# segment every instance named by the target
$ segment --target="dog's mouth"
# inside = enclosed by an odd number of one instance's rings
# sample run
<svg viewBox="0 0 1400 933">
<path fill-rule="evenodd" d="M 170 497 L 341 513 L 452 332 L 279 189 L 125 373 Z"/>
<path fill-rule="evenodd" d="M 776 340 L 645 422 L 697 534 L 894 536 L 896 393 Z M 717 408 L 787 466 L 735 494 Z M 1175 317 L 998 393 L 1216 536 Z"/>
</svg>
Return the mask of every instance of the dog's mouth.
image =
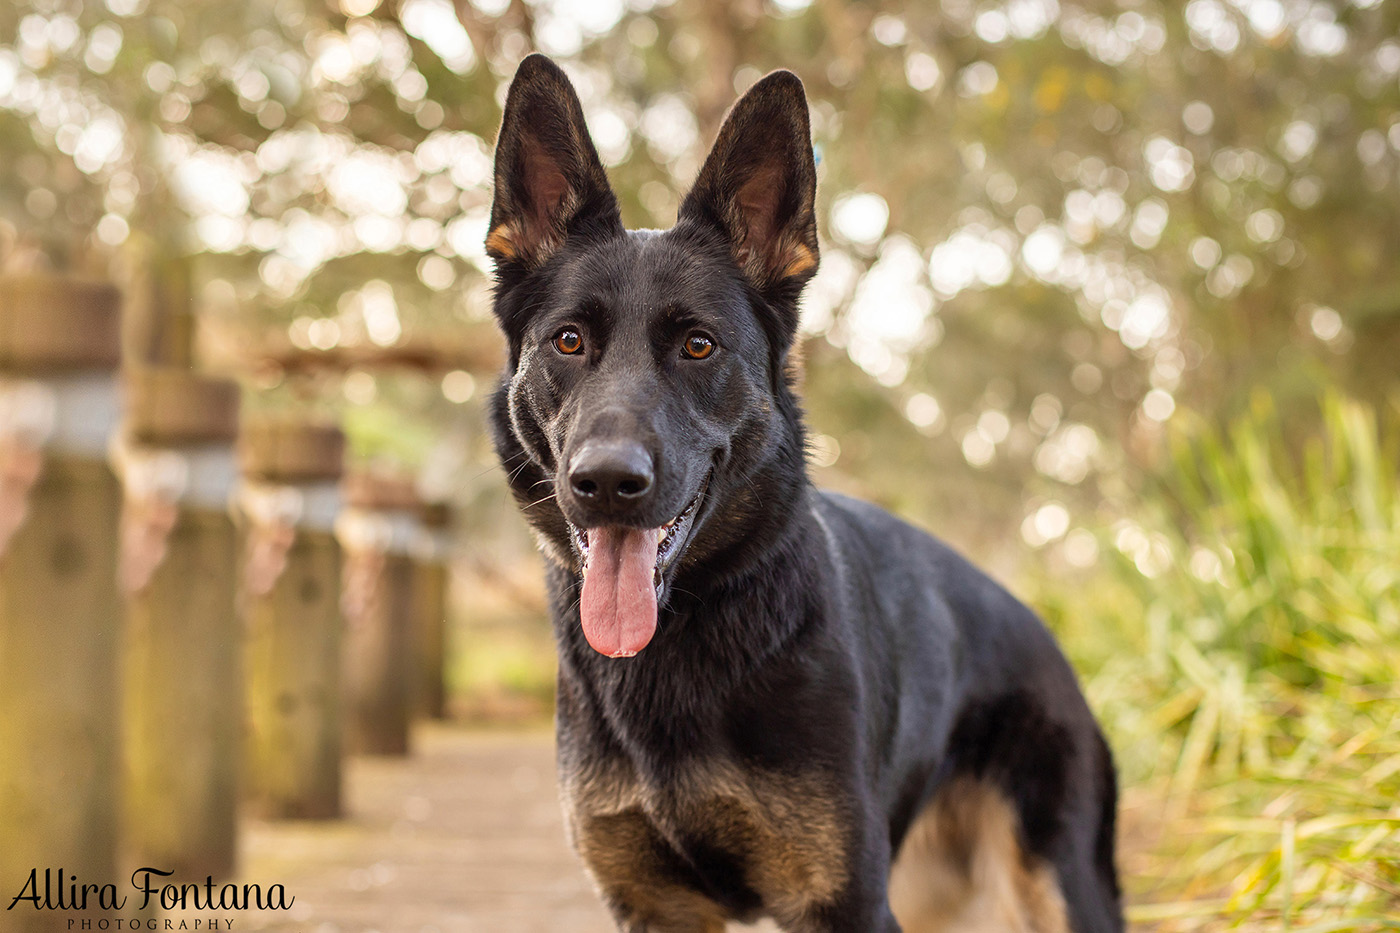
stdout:
<svg viewBox="0 0 1400 933">
<path fill-rule="evenodd" d="M 659 601 L 663 591 L 665 574 L 683 549 L 703 492 L 703 487 L 680 514 L 659 528 L 649 529 L 636 529 L 605 526 L 592 529 L 584 529 L 570 522 L 569 525 L 584 573 L 588 573 L 592 550 L 590 546 L 590 531 L 594 533 L 594 540 L 614 532 L 633 533 L 655 537 L 656 553 L 653 563 L 653 584 Z"/>
<path fill-rule="evenodd" d="M 709 479 L 677 516 L 658 528 L 636 528 L 608 525 L 585 529 L 569 523 L 583 575 L 580 615 L 585 636 L 594 649 L 611 658 L 633 657 L 647 645 L 655 633 L 658 609 L 664 597 L 669 575 L 688 544 Z"/>
</svg>

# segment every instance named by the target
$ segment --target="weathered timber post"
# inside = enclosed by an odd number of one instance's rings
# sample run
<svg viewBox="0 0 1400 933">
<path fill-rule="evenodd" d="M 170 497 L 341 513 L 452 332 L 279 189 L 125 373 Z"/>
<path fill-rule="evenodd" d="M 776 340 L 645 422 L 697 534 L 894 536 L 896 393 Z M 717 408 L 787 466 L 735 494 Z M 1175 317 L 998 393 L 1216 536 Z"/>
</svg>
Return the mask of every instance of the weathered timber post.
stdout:
<svg viewBox="0 0 1400 933">
<path fill-rule="evenodd" d="M 422 533 L 417 514 L 420 504 L 411 484 L 362 474 L 346 482 L 348 507 L 338 528 L 346 552 L 344 594 L 347 629 L 345 660 L 348 750 L 353 753 L 379 755 L 407 755 L 415 695 L 417 625 L 415 565 L 411 553 Z"/>
<path fill-rule="evenodd" d="M 37 894 L 43 897 L 46 869 L 66 893 L 74 875 L 80 884 L 116 884 L 116 851 L 119 816 L 119 674 L 121 607 L 116 581 L 120 487 L 107 462 L 107 444 L 119 421 L 120 297 L 112 286 L 45 275 L 0 275 L 0 877 L 16 890 L 37 870 Z M 23 901 L 6 913 L 6 930 L 52 929 L 59 920 Z"/>
<path fill-rule="evenodd" d="M 238 430 L 239 388 L 236 382 L 202 376 L 183 368 L 138 368 L 127 374 L 128 412 L 118 463 L 125 487 L 119 579 L 128 597 L 125 685 L 125 816 L 122 848 L 132 866 L 156 866 L 185 881 L 232 874 L 236 852 L 237 783 L 242 741 L 241 627 L 237 612 L 237 535 L 230 509 L 238 473 L 233 446 Z"/>
<path fill-rule="evenodd" d="M 344 437 L 338 427 L 294 422 L 278 422 L 247 426 L 243 434 L 242 461 L 245 480 L 241 501 L 247 525 L 244 577 L 247 621 L 248 757 L 248 796 L 254 808 L 269 816 L 288 818 L 332 818 L 341 813 L 342 737 L 342 678 L 341 549 L 333 530 L 342 504 L 339 480 L 343 471 Z"/>
<path fill-rule="evenodd" d="M 418 668 L 417 713 L 421 716 L 434 719 L 445 719 L 447 703 L 446 665 L 449 656 L 450 568 L 451 509 L 445 502 L 424 504 L 420 512 L 423 533 L 420 546 L 416 550 L 415 572 L 417 578 L 416 601 L 419 630 L 417 634 Z"/>
</svg>

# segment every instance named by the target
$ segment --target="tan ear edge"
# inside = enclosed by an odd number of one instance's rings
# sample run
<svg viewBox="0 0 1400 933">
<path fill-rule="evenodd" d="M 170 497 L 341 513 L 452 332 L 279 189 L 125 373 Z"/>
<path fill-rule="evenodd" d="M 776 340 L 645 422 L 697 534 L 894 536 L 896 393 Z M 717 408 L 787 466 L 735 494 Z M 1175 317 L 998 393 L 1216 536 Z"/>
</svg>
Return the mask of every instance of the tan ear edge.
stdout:
<svg viewBox="0 0 1400 933">
<path fill-rule="evenodd" d="M 804 244 L 799 242 L 791 245 L 785 252 L 786 263 L 782 267 L 778 279 L 784 279 L 803 274 L 809 272 L 817 266 L 818 260 L 813 250 Z"/>
<path fill-rule="evenodd" d="M 515 243 L 515 231 L 509 223 L 502 223 L 490 232 L 487 237 L 485 243 L 487 250 L 498 254 L 503 258 L 509 260 L 515 260 L 519 258 L 519 252 Z"/>
</svg>

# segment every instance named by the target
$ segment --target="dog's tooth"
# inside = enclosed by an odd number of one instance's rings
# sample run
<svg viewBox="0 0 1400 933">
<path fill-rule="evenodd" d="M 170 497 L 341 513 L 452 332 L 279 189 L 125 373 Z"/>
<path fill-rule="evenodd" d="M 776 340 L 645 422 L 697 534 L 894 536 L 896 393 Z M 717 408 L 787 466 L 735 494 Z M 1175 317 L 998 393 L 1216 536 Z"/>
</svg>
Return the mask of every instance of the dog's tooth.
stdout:
<svg viewBox="0 0 1400 933">
<path fill-rule="evenodd" d="M 668 525 L 657 529 L 657 540 L 658 544 L 663 543 L 669 533 L 670 526 Z"/>
</svg>

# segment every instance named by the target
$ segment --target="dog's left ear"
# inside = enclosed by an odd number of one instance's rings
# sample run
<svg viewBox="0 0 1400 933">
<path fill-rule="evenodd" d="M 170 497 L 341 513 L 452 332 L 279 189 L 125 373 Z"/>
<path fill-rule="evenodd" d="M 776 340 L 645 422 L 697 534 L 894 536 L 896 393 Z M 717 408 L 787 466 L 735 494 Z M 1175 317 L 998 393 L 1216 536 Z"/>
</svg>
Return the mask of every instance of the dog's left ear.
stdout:
<svg viewBox="0 0 1400 933">
<path fill-rule="evenodd" d="M 622 230 L 618 205 L 586 126 L 579 98 L 566 74 L 550 59 L 536 52 L 521 61 L 509 90 L 496 149 L 493 202 L 485 247 L 499 268 L 532 269 L 547 260 L 570 235 L 620 234 Z"/>
<path fill-rule="evenodd" d="M 780 69 L 762 78 L 731 108 L 694 186 L 680 207 L 679 219 L 713 223 L 727 235 L 737 265 L 762 294 L 794 298 L 819 264 L 815 204 L 816 177 L 807 103 L 802 83 L 794 73 Z"/>
</svg>

